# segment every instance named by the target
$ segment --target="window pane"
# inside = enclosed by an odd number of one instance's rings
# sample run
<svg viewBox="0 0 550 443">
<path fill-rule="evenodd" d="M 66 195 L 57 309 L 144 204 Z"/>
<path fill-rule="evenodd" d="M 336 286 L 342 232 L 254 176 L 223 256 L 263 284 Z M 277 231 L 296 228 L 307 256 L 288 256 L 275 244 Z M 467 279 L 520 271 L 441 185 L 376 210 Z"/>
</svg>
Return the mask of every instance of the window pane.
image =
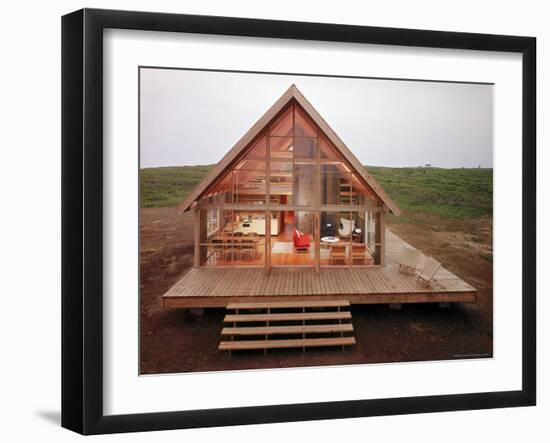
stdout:
<svg viewBox="0 0 550 443">
<path fill-rule="evenodd" d="M 380 264 L 381 242 L 381 233 L 379 229 L 380 223 L 380 212 L 365 211 L 365 232 L 363 237 L 368 249 L 374 263 L 375 264 Z"/>
<path fill-rule="evenodd" d="M 363 212 L 352 212 L 351 217 L 353 221 L 352 239 L 351 246 L 351 264 L 354 266 L 367 266 L 375 264 L 373 255 L 376 248 L 372 248 L 368 245 L 366 227 L 367 217 L 367 213 Z"/>
<path fill-rule="evenodd" d="M 275 122 L 270 128 L 270 135 L 283 136 L 291 136 L 293 133 L 293 106 L 288 107 L 283 113 Z"/>
<path fill-rule="evenodd" d="M 212 209 L 207 211 L 207 236 L 210 236 L 214 234 L 219 230 L 220 226 L 219 210 L 217 209 Z"/>
<path fill-rule="evenodd" d="M 295 162 L 317 162 L 317 139 L 313 138 L 296 138 L 294 141 L 294 150 L 293 148 Z"/>
<path fill-rule="evenodd" d="M 208 196 L 207 197 L 209 202 L 219 202 L 232 203 L 232 191 L 233 181 L 232 179 L 233 173 L 230 171 L 213 185 Z"/>
<path fill-rule="evenodd" d="M 272 204 L 291 204 L 293 192 L 293 137 L 270 137 L 270 192 Z"/>
<path fill-rule="evenodd" d="M 293 183 L 292 172 L 281 172 L 271 171 L 270 184 L 270 192 L 271 204 L 292 204 L 293 188 Z"/>
<path fill-rule="evenodd" d="M 311 206 L 316 204 L 317 174 L 317 164 L 296 164 L 294 170 L 294 181 L 293 196 L 294 194 L 293 204 Z"/>
<path fill-rule="evenodd" d="M 357 205 L 366 205 L 368 200 L 373 201 L 377 200 L 373 193 L 362 181 L 357 174 L 352 174 L 352 190 L 353 194 L 352 199 L 352 204 Z"/>
<path fill-rule="evenodd" d="M 272 166 L 278 162 L 292 162 L 294 146 L 293 145 L 293 137 L 270 137 L 270 156 Z"/>
<path fill-rule="evenodd" d="M 293 234 L 294 253 L 298 254 L 299 261 L 301 265 L 311 266 L 315 266 L 315 247 L 316 243 L 315 236 L 315 213 L 307 211 L 295 211 L 295 230 Z"/>
<path fill-rule="evenodd" d="M 250 169 L 261 170 L 265 169 L 266 165 L 266 157 L 267 153 L 266 148 L 267 148 L 266 137 L 262 136 L 253 143 L 251 147 L 247 150 L 245 154 L 235 167 L 235 169 Z"/>
<path fill-rule="evenodd" d="M 221 215 L 220 228 L 205 238 L 201 238 L 200 253 L 201 266 L 263 266 L 265 261 L 265 211 L 249 211 L 215 210 Z"/>
<path fill-rule="evenodd" d="M 321 153 L 320 154 L 321 160 L 330 161 L 342 161 L 342 158 L 339 153 L 335 146 L 325 137 L 321 136 L 319 139 Z"/>
<path fill-rule="evenodd" d="M 234 171 L 233 202 L 243 204 L 265 204 L 265 191 L 266 193 L 265 179 L 266 175 L 265 170 L 238 170 Z"/>
<path fill-rule="evenodd" d="M 301 110 L 299 106 L 295 106 L 295 135 L 299 137 L 317 137 L 317 130 L 316 126 L 306 114 Z"/>
<path fill-rule="evenodd" d="M 351 263 L 351 235 L 355 227 L 353 218 L 352 220 L 350 212 L 325 212 L 321 212 L 320 228 L 321 236 L 320 241 L 321 245 L 320 254 L 320 262 L 322 266 L 349 266 Z"/>
<path fill-rule="evenodd" d="M 345 170 L 347 169 L 341 163 L 337 164 L 321 164 L 321 203 L 327 205 L 348 205 L 352 203 L 351 173 Z"/>
</svg>

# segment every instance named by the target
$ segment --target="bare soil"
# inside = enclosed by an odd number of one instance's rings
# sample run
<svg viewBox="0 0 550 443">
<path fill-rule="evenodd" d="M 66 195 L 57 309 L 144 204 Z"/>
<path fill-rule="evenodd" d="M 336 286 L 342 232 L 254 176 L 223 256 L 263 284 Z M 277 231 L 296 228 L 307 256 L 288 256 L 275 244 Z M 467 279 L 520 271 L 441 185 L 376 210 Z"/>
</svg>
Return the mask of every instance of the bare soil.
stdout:
<svg viewBox="0 0 550 443">
<path fill-rule="evenodd" d="M 141 268 L 140 369 L 143 374 L 329 365 L 436 360 L 463 358 L 491 357 L 493 352 L 492 253 L 492 219 L 470 220 L 453 220 L 425 215 L 388 220 L 388 227 L 406 241 L 442 262 L 445 267 L 478 289 L 478 301 L 474 304 L 454 304 L 449 308 L 441 308 L 436 304 L 405 305 L 399 310 L 389 309 L 387 305 L 352 306 L 353 322 L 357 344 L 342 352 L 338 349 L 288 350 L 271 350 L 265 356 L 261 351 L 239 352 L 231 356 L 218 350 L 224 309 L 206 309 L 202 315 L 187 310 L 163 309 L 161 297 L 193 263 L 193 217 L 189 214 L 178 216 L 174 208 L 141 209 Z"/>
</svg>

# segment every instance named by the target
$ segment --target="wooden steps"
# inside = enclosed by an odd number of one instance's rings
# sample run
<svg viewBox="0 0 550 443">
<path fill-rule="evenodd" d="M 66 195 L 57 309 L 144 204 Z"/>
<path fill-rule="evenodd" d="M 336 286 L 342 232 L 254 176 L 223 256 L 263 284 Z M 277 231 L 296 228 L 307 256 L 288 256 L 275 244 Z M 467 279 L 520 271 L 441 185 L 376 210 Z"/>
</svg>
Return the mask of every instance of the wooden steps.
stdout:
<svg viewBox="0 0 550 443">
<path fill-rule="evenodd" d="M 226 309 L 230 310 L 239 309 L 253 309 L 276 308 L 299 308 L 306 307 L 304 308 L 329 307 L 349 307 L 350 305 L 349 301 L 345 300 L 336 300 L 320 301 L 312 300 L 314 301 L 292 302 L 268 302 L 246 303 L 231 303 L 227 305 Z"/>
<path fill-rule="evenodd" d="M 313 312 L 309 313 L 288 313 L 266 314 L 258 314 L 226 315 L 224 322 L 249 322 L 272 321 L 285 321 L 308 320 L 332 320 L 351 319 L 351 315 L 350 312 Z"/>
<path fill-rule="evenodd" d="M 271 326 L 267 327 L 263 326 L 257 327 L 230 327 L 222 329 L 222 335 L 264 335 L 287 334 L 298 333 L 303 334 L 322 333 L 353 332 L 353 324 L 335 324 L 333 325 L 316 325 L 298 326 L 300 325 L 292 326 Z"/>
<path fill-rule="evenodd" d="M 267 349 L 284 348 L 301 348 L 305 352 L 306 347 L 323 347 L 340 346 L 343 351 L 345 346 L 350 346 L 356 343 L 355 338 L 351 335 L 354 331 L 349 310 L 349 300 L 328 300 L 321 301 L 246 303 L 232 303 L 226 306 L 228 313 L 224 319 L 224 323 L 232 325 L 222 328 L 221 335 L 230 339 L 220 342 L 219 349 L 223 351 L 244 350 L 263 349 L 265 354 Z"/>
<path fill-rule="evenodd" d="M 354 345 L 356 342 L 354 337 L 323 338 L 303 339 L 277 340 L 260 340 L 226 341 L 220 343 L 219 350 L 237 350 L 260 349 L 289 348 L 319 347 L 328 346 L 337 346 Z"/>
</svg>

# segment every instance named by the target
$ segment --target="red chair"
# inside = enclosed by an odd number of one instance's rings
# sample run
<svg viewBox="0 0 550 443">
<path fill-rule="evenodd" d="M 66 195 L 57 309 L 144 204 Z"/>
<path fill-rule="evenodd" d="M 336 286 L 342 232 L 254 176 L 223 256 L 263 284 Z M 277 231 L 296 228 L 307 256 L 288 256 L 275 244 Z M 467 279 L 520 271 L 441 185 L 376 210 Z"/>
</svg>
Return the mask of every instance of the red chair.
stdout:
<svg viewBox="0 0 550 443">
<path fill-rule="evenodd" d="M 310 239 L 308 234 L 305 234 L 301 233 L 296 229 L 294 229 L 293 236 L 293 238 L 294 248 L 296 252 L 305 252 L 309 250 L 310 243 Z"/>
</svg>

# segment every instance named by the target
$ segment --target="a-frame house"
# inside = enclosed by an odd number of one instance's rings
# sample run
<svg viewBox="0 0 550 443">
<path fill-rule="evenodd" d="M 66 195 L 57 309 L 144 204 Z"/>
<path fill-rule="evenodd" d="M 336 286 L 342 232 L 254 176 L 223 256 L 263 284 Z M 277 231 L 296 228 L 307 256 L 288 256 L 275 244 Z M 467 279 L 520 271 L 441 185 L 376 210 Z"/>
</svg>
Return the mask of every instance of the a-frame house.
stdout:
<svg viewBox="0 0 550 443">
<path fill-rule="evenodd" d="M 471 302 L 476 300 L 476 289 L 442 267 L 429 287 L 418 285 L 415 275 L 399 273 L 399 255 L 404 247 L 413 248 L 391 232 L 385 230 L 385 218 L 388 213 L 399 215 L 400 210 L 365 168 L 296 87 L 292 85 L 219 162 L 178 207 L 179 212 L 194 211 L 194 265 L 162 297 L 166 308 L 188 308 L 225 307 L 229 309 L 290 306 L 297 307 L 372 303 Z"/>
<path fill-rule="evenodd" d="M 400 210 L 367 170 L 298 89 L 293 84 L 232 148 L 178 207 L 179 212 L 193 210 L 195 214 L 195 266 L 262 266 L 268 271 L 274 266 L 288 266 L 313 267 L 319 271 L 323 266 L 357 266 L 384 265 L 385 259 L 384 217 L 389 211 L 399 216 Z"/>
</svg>

